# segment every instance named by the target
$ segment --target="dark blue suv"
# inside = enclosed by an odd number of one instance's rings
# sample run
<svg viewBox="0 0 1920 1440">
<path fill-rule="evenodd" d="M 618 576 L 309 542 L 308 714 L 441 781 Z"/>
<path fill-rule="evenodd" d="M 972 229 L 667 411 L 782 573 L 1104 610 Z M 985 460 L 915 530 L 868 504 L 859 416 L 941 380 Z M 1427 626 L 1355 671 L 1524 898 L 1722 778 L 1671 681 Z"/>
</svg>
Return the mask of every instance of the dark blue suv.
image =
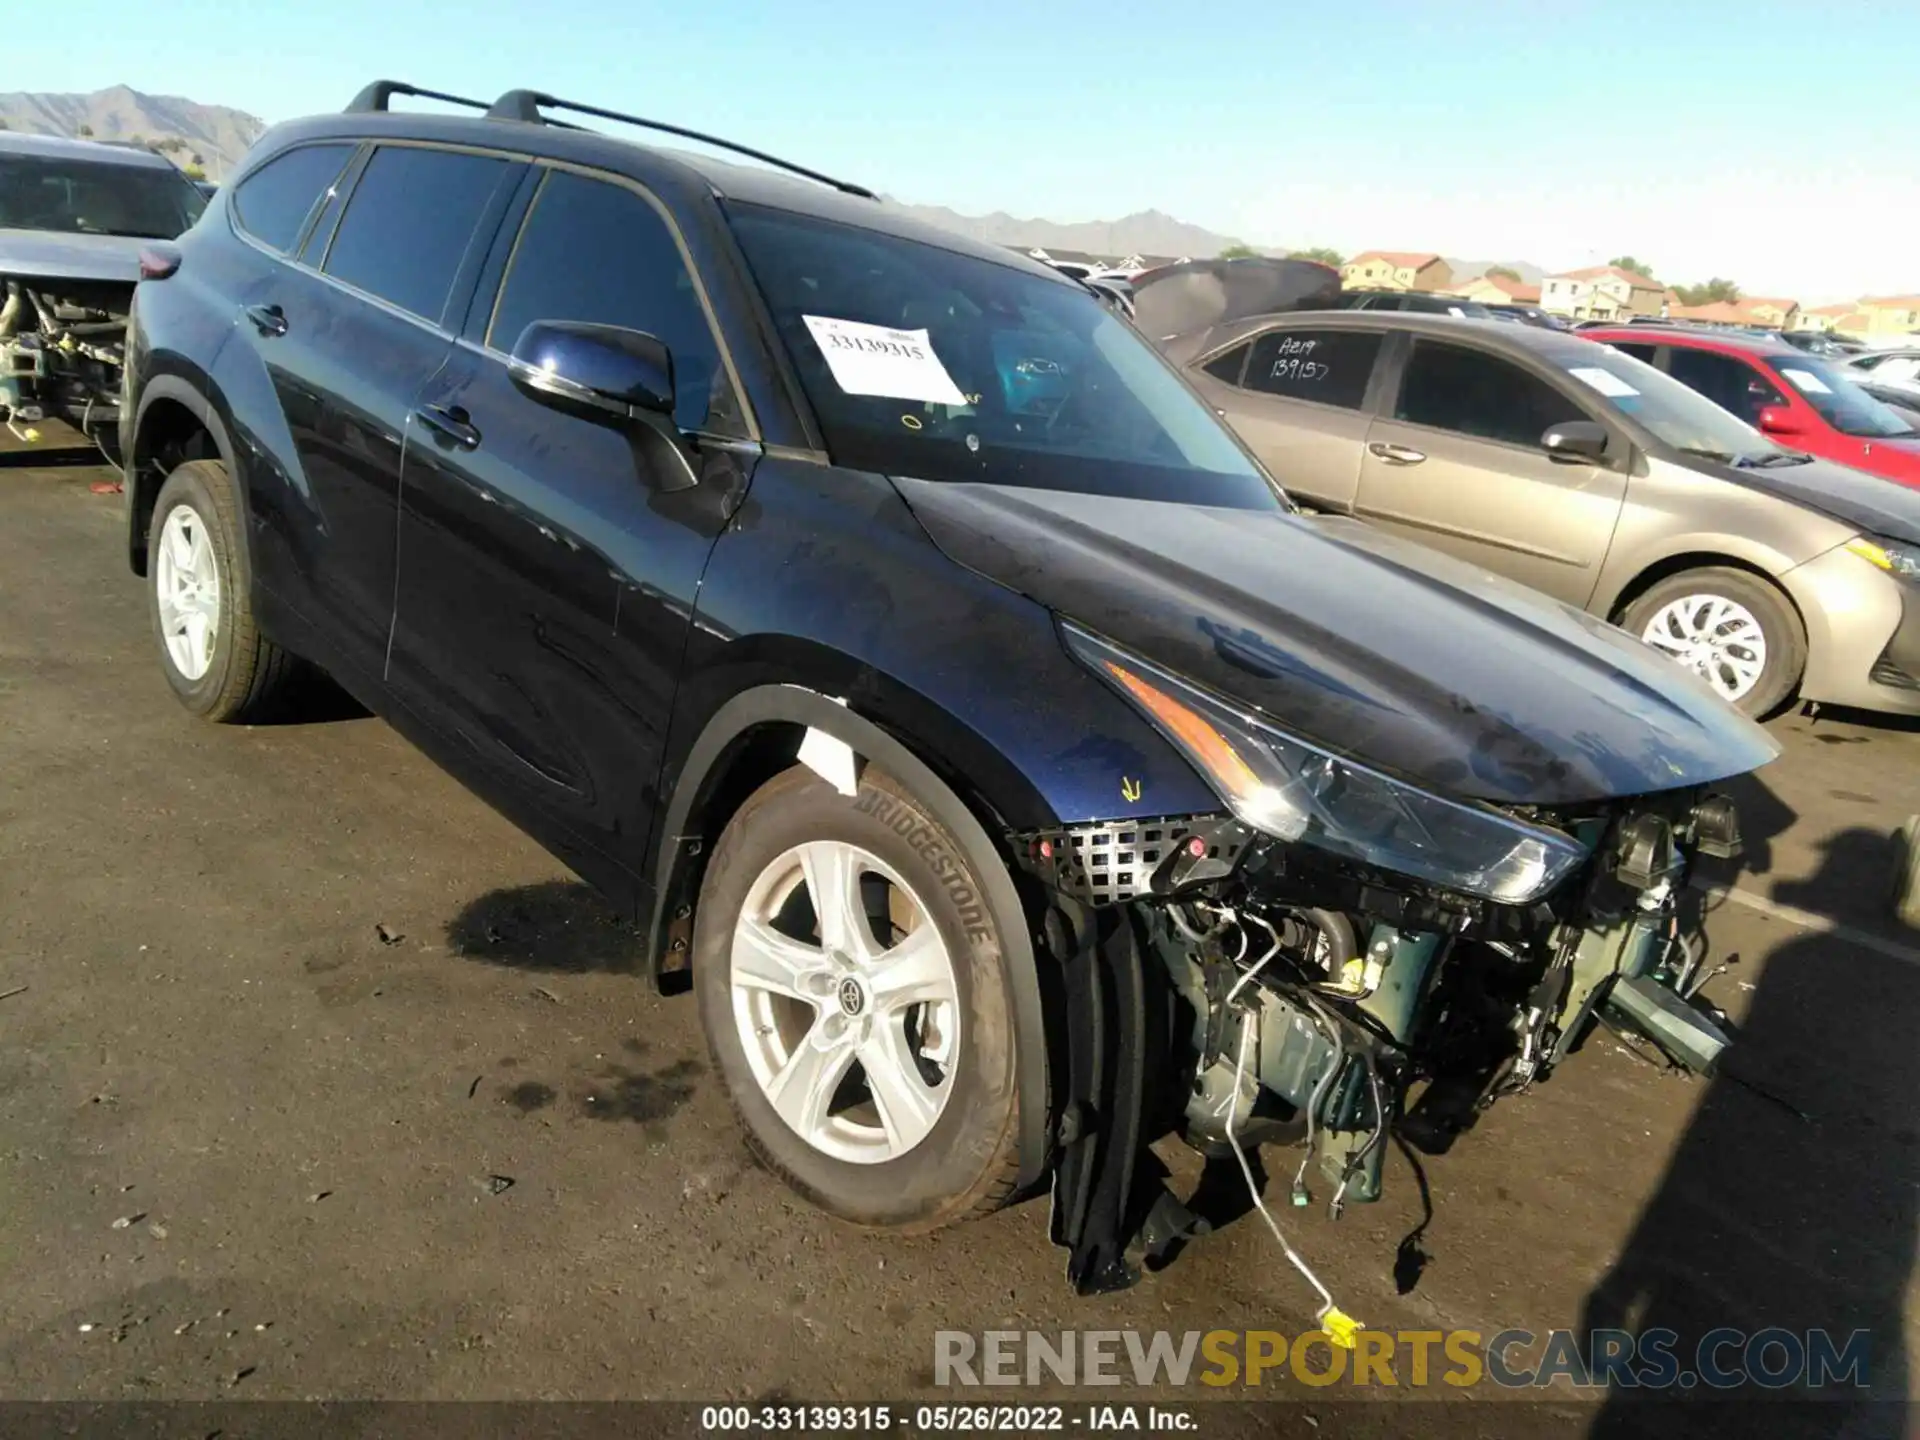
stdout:
<svg viewBox="0 0 1920 1440">
<path fill-rule="evenodd" d="M 123 426 L 132 568 L 149 580 L 157 654 L 181 702 L 210 721 L 249 720 L 284 702 L 301 667 L 318 666 L 635 916 L 656 982 L 695 991 L 717 1070 L 759 1155 L 809 1199 L 857 1223 L 930 1227 L 1053 1183 L 1056 1231 L 1083 1290 L 1128 1282 L 1130 1242 L 1165 1244 L 1192 1220 L 1141 1168 L 1145 1145 L 1170 1130 L 1211 1151 L 1304 1139 L 1335 1203 L 1376 1196 L 1389 1125 L 1450 1137 L 1490 1098 L 1543 1077 L 1604 1009 L 1703 1070 L 1726 1038 L 1697 990 L 1702 949 L 1677 907 L 1693 855 L 1735 846 L 1732 810 L 1703 786 L 1771 759 L 1773 743 L 1697 681 L 1618 630 L 1358 524 L 1303 515 L 1142 336 L 1083 286 L 1019 255 L 909 221 L 867 191 L 716 140 L 751 165 L 619 141 L 555 113 L 690 133 L 518 90 L 470 115 L 394 113 L 383 81 L 342 112 L 274 128 L 179 242 L 148 247 L 131 323 Z"/>
</svg>

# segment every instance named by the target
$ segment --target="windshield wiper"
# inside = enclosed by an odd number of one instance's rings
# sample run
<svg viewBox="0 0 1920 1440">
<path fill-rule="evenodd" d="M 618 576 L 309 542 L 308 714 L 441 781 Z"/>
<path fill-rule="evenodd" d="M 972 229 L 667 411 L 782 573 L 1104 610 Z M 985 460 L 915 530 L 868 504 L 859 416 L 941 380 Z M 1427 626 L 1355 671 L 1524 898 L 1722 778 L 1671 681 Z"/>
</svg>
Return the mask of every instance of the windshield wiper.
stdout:
<svg viewBox="0 0 1920 1440">
<path fill-rule="evenodd" d="M 1729 452 L 1721 451 L 1699 447 L 1677 447 L 1680 452 L 1724 464 L 1734 462 L 1735 456 Z"/>
<path fill-rule="evenodd" d="M 1799 465 L 1811 462 L 1815 458 L 1810 454 L 1802 452 L 1780 451 L 1757 456 L 1743 456 L 1736 463 L 1739 468 L 1765 468 L 1784 465 Z"/>
</svg>

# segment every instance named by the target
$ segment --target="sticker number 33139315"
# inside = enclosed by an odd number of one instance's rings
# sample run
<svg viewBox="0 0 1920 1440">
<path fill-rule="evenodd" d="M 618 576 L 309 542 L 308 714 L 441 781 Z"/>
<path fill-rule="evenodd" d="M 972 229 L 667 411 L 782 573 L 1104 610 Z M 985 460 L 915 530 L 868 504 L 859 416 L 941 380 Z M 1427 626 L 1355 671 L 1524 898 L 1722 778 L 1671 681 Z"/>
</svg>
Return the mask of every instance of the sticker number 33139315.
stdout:
<svg viewBox="0 0 1920 1440">
<path fill-rule="evenodd" d="M 962 406 L 967 401 L 932 348 L 927 330 L 904 330 L 835 318 L 806 315 L 802 316 L 838 387 L 849 394 Z"/>
</svg>

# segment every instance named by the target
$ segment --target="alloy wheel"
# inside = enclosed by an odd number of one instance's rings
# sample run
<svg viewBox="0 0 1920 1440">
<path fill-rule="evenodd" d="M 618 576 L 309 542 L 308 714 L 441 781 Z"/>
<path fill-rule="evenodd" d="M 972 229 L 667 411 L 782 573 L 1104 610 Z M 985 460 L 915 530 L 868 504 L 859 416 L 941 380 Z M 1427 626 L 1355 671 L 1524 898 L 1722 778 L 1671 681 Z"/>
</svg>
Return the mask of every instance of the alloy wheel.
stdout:
<svg viewBox="0 0 1920 1440">
<path fill-rule="evenodd" d="M 753 1076 L 782 1122 L 818 1151 L 847 1162 L 877 1164 L 899 1158 L 924 1140 L 948 1104 L 959 1047 L 960 1007 L 953 960 L 926 907 L 901 877 L 879 857 L 855 844 L 819 839 L 795 847 L 772 860 L 750 888 L 732 937 L 729 982 L 734 1023 Z"/>
<path fill-rule="evenodd" d="M 221 599 L 219 568 L 208 526 L 191 505 L 181 504 L 170 510 L 162 528 L 154 569 L 161 632 L 172 664 L 182 677 L 193 683 L 205 676 L 212 664 L 220 629 Z"/>
<path fill-rule="evenodd" d="M 1648 621 L 1642 634 L 1643 640 L 1705 678 L 1726 699 L 1735 703 L 1745 697 L 1759 681 L 1766 668 L 1769 647 L 1761 623 L 1748 608 L 1724 596 L 1704 593 L 1680 597 L 1662 606 Z"/>
</svg>

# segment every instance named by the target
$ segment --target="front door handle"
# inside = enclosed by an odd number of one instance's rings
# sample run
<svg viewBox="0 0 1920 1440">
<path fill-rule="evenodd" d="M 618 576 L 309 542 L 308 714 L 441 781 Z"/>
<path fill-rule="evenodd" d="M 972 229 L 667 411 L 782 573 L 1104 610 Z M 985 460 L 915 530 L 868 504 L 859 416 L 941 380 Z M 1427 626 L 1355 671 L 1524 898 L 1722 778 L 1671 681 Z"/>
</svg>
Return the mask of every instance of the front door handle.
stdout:
<svg viewBox="0 0 1920 1440">
<path fill-rule="evenodd" d="M 463 408 L 428 405 L 415 410 L 413 418 L 460 448 L 471 450 L 477 448 L 481 441 L 480 432 L 471 423 L 469 415 Z"/>
<path fill-rule="evenodd" d="M 1400 465 L 1411 465 L 1423 462 L 1427 457 L 1424 453 L 1406 446 L 1384 442 L 1371 442 L 1368 447 L 1371 454 L 1389 463 Z"/>
<path fill-rule="evenodd" d="M 287 334 L 288 323 L 283 310 L 277 304 L 246 306 L 243 311 L 245 318 L 250 321 L 262 336 L 277 337 Z"/>
</svg>

